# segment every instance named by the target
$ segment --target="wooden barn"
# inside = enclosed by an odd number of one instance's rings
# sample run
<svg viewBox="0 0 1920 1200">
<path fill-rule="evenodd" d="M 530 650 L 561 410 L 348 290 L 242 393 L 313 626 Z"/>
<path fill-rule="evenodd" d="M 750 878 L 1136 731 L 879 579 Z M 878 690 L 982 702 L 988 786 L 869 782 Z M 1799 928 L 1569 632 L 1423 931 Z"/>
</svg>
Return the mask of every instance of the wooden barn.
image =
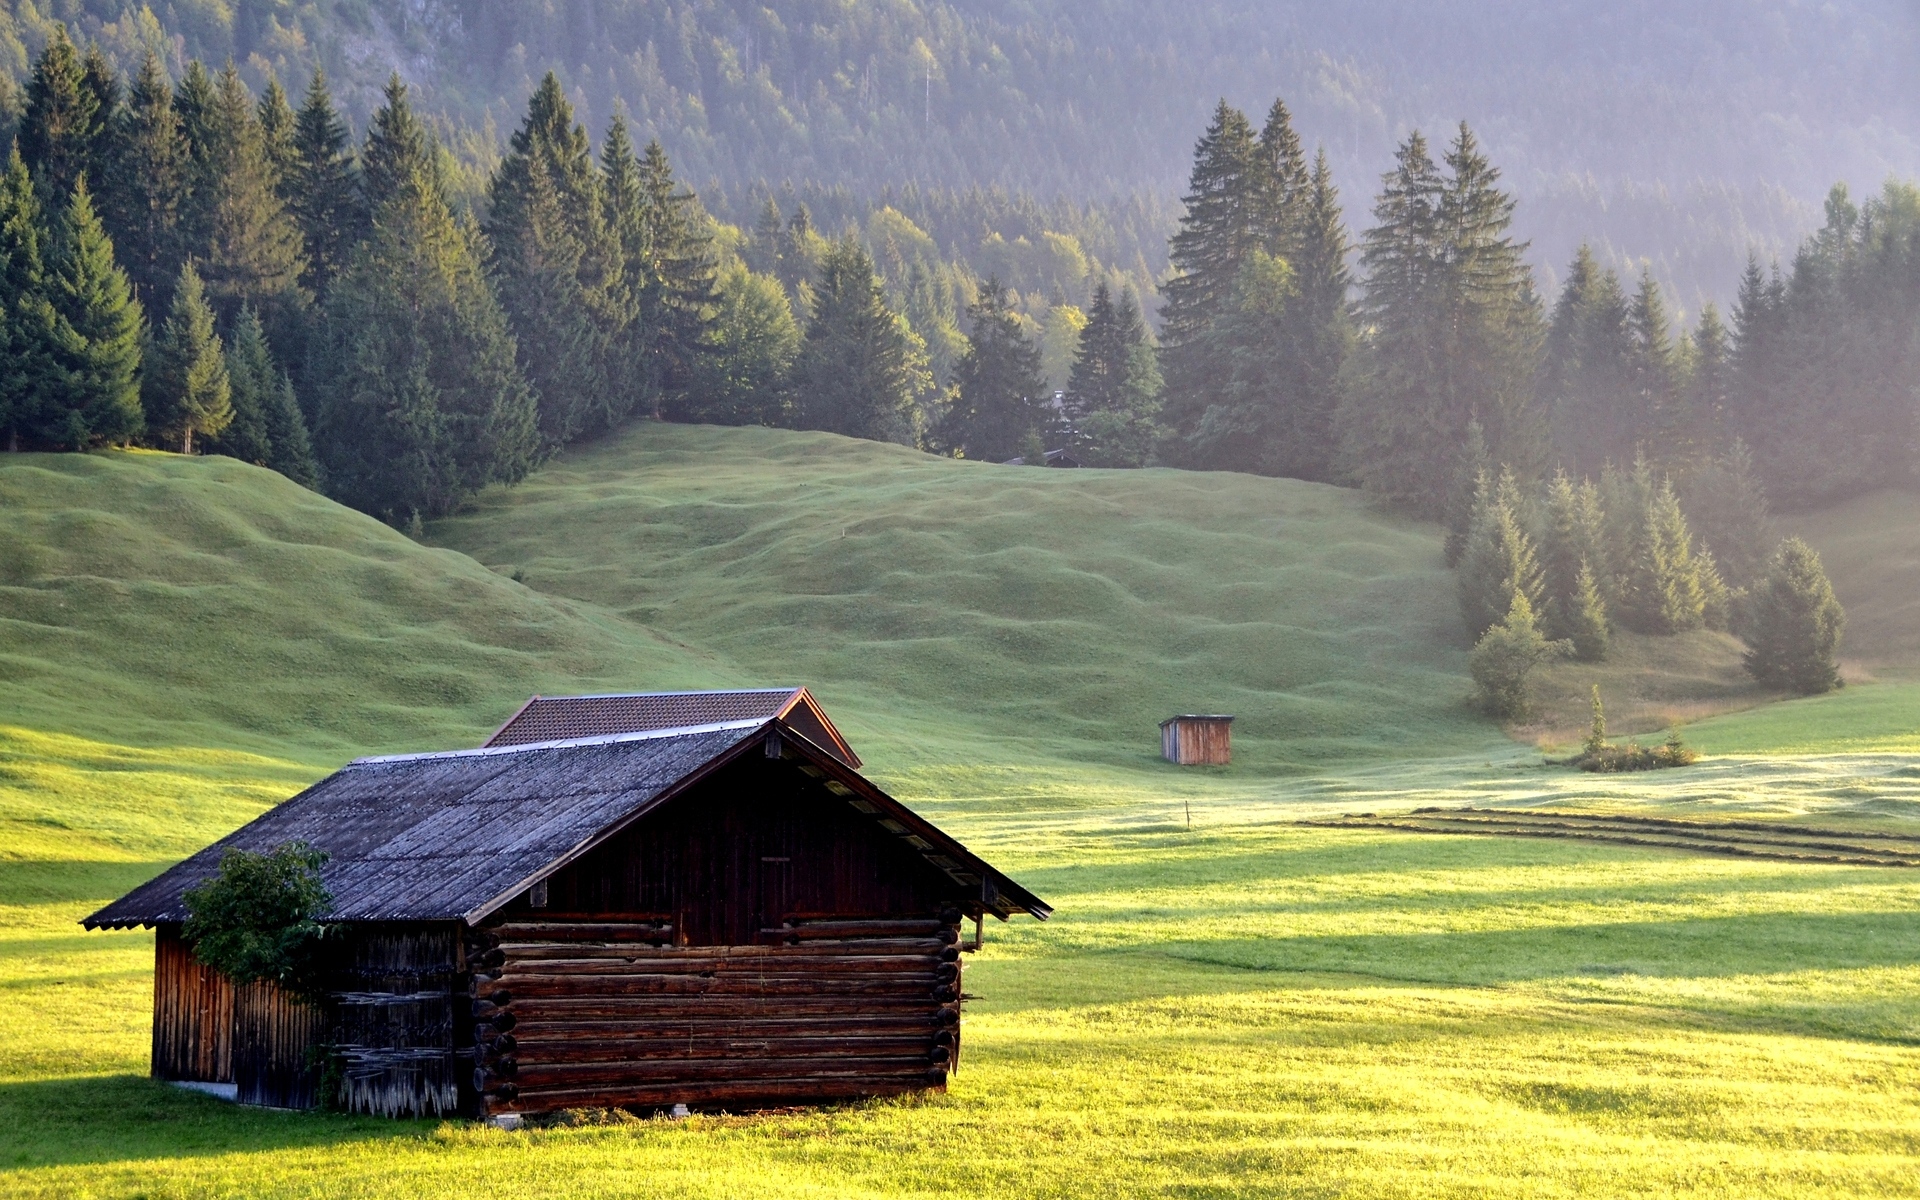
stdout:
<svg viewBox="0 0 1920 1200">
<path fill-rule="evenodd" d="M 943 1086 L 961 1054 L 962 918 L 1048 916 L 1044 903 L 854 771 L 844 744 L 779 716 L 757 716 L 670 728 L 357 761 L 85 920 L 88 928 L 156 928 L 152 1073 L 164 1079 L 227 1087 L 243 1102 L 298 1109 L 325 1104 L 396 1116 L 456 1114 L 501 1119 L 571 1107 L 748 1107 L 882 1095 Z M 212 876 L 228 846 L 263 852 L 297 840 L 328 853 L 322 876 L 334 898 L 325 1001 L 299 1002 L 268 983 L 235 988 L 199 964 L 181 938 L 185 890 Z"/>
<path fill-rule="evenodd" d="M 1225 765 L 1231 762 L 1231 725 L 1235 718 L 1229 715 L 1186 714 L 1172 717 L 1161 723 L 1164 758 L 1179 765 Z"/>
</svg>

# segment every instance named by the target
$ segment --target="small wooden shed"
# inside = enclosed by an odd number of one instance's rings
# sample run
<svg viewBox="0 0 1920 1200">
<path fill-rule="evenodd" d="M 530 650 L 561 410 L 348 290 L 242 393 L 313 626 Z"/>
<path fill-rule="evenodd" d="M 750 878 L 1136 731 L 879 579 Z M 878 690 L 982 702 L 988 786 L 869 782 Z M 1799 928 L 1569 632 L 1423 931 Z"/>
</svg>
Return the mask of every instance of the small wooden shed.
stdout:
<svg viewBox="0 0 1920 1200">
<path fill-rule="evenodd" d="M 1183 714 L 1171 717 L 1161 723 L 1164 756 L 1168 761 L 1182 765 L 1223 765 L 1231 762 L 1230 726 L 1235 718 L 1230 715 Z"/>
<path fill-rule="evenodd" d="M 539 743 L 359 760 L 87 919 L 87 928 L 156 928 L 152 1072 L 159 1078 L 230 1086 L 241 1101 L 294 1109 L 330 1103 L 370 1114 L 508 1117 L 572 1107 L 749 1107 L 941 1088 L 961 1055 L 962 917 L 1049 916 L 1049 906 L 857 773 L 839 754 L 778 717 Z M 212 876 L 228 846 L 261 852 L 299 840 L 329 853 L 321 874 L 335 900 L 325 1000 L 300 1002 L 268 984 L 235 988 L 197 962 L 181 938 L 185 890 Z"/>
</svg>

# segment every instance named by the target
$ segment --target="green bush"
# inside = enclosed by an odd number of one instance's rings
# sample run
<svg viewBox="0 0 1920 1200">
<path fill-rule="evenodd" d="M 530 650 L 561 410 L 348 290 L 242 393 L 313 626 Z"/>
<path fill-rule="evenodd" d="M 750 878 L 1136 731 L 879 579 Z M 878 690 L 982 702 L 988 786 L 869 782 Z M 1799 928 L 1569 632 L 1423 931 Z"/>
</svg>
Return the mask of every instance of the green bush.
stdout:
<svg viewBox="0 0 1920 1200">
<path fill-rule="evenodd" d="M 1524 719 L 1531 710 L 1531 674 L 1540 664 L 1572 653 L 1571 642 L 1547 640 L 1538 630 L 1531 603 L 1523 592 L 1514 592 L 1506 618 L 1485 632 L 1470 656 L 1470 670 L 1476 686 L 1475 703 L 1490 716 L 1508 720 Z"/>
<path fill-rule="evenodd" d="M 328 856 L 303 842 L 285 843 L 266 855 L 235 849 L 226 850 L 216 876 L 184 893 L 189 915 L 182 935 L 199 960 L 238 986 L 266 980 L 302 996 L 315 996 L 321 992 L 319 955 L 328 928 L 318 920 L 334 902 L 318 873 Z"/>
<path fill-rule="evenodd" d="M 1570 764 L 1588 772 L 1609 773 L 1661 769 L 1690 765 L 1698 760 L 1698 752 L 1684 745 L 1677 731 L 1671 731 L 1666 743 L 1657 747 L 1646 748 L 1631 740 L 1623 747 L 1607 741 L 1606 719 L 1599 690 L 1596 684 L 1592 690 L 1592 723 L 1581 754 L 1570 760 Z"/>
</svg>

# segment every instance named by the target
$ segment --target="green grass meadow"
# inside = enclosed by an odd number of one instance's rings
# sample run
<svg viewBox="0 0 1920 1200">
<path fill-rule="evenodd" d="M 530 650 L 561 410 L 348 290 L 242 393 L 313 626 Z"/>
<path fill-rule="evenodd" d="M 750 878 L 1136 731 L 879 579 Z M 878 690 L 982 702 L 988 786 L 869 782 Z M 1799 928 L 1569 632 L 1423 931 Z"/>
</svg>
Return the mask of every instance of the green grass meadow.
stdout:
<svg viewBox="0 0 1920 1200">
<path fill-rule="evenodd" d="M 1434 836 L 1298 825 L 1300 817 L 1443 804 L 1556 806 L 1913 830 L 1920 822 L 1920 692 L 1901 644 L 1900 572 L 1830 565 L 1875 661 L 1870 680 L 1818 700 L 1762 703 L 1687 725 L 1703 763 L 1657 776 L 1595 777 L 1544 766 L 1538 750 L 1472 717 L 1436 535 L 1334 489 L 1233 476 L 995 470 L 813 435 L 652 427 L 568 459 L 415 542 L 230 461 L 159 455 L 0 459 L 0 1194 L 39 1197 L 1839 1196 L 1920 1194 L 1920 872 L 1706 857 L 1585 842 Z M 993 925 L 968 970 L 964 1059 L 945 1096 L 780 1113 L 592 1123 L 534 1131 L 243 1110 L 146 1079 L 152 936 L 80 931 L 77 918 L 359 753 L 472 744 L 529 692 L 795 681 L 814 684 L 879 779 L 1057 906 L 1054 920 Z M 1241 712 L 1233 767 L 1185 772 L 1156 762 L 1155 720 L 1184 707 Z M 1722 650 L 1702 642 L 1659 686 L 1719 678 Z"/>
</svg>

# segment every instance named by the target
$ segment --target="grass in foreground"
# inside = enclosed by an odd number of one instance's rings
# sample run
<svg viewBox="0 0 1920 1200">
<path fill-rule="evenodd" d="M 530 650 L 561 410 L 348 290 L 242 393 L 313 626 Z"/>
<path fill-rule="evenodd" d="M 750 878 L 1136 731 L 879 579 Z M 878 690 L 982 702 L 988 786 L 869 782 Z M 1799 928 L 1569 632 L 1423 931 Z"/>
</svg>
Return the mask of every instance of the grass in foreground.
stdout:
<svg viewBox="0 0 1920 1200">
<path fill-rule="evenodd" d="M 1119 797 L 1072 812 L 923 794 L 917 803 L 1059 906 L 1056 921 L 996 926 L 970 970 L 966 1060 L 947 1097 L 790 1114 L 502 1134 L 466 1126 L 243 1111 L 144 1080 L 151 938 L 141 933 L 83 934 L 71 923 L 95 904 L 297 782 L 306 767 L 221 752 L 171 765 L 107 746 L 10 734 L 0 804 L 18 829 L 63 813 L 69 829 L 0 860 L 0 988 L 13 1018 L 0 1024 L 0 1193 L 24 1196 L 1086 1196 L 1272 1196 L 1913 1195 L 1920 1161 L 1920 873 L 1700 858 L 1596 845 L 1309 828 L 1278 822 L 1345 796 L 1203 797 L 1193 832 L 1169 821 L 1166 802 Z M 1459 764 L 1425 768 L 1437 794 L 1475 793 L 1519 803 L 1568 774 Z M 1770 776 L 1753 766 L 1740 786 L 1775 803 L 1847 804 L 1836 796 L 1796 798 L 1813 774 Z M 1643 795 L 1681 812 L 1698 804 L 1680 784 Z M 1914 808 L 1896 777 L 1880 798 Z M 1399 780 L 1411 797 L 1419 768 L 1404 765 Z"/>
</svg>

